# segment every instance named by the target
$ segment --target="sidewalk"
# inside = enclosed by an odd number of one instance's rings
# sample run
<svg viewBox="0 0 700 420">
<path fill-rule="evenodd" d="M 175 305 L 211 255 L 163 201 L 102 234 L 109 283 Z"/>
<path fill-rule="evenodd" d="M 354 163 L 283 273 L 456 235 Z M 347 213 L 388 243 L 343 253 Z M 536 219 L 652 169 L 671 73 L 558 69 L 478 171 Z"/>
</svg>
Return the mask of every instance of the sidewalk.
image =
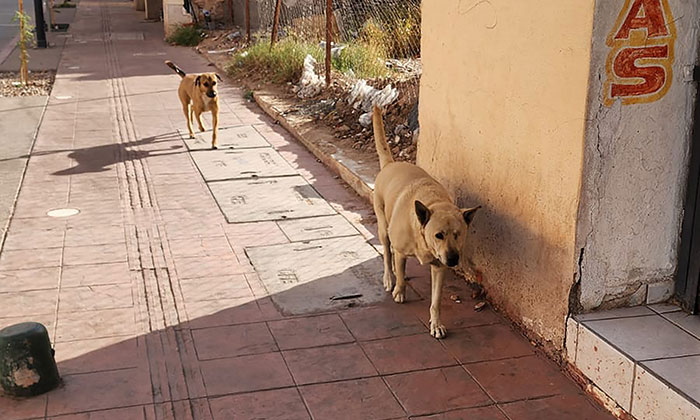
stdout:
<svg viewBox="0 0 700 420">
<path fill-rule="evenodd" d="M 410 289 L 407 303 L 397 306 L 381 289 L 381 264 L 375 241 L 372 209 L 345 187 L 306 150 L 243 98 L 242 92 L 230 86 L 221 89 L 222 112 L 220 144 L 234 144 L 233 150 L 198 150 L 202 140 L 185 144 L 178 131 L 186 128 L 176 93 L 179 78 L 162 63 L 168 58 L 189 72 L 212 71 L 191 49 L 169 47 L 162 42 L 161 23 L 145 23 L 129 1 L 81 1 L 60 63 L 57 78 L 37 139 L 0 261 L 0 327 L 28 320 L 42 322 L 50 331 L 64 384 L 47 394 L 22 401 L 0 396 L 0 419 L 200 420 L 257 419 L 383 419 L 427 416 L 444 419 L 611 419 L 584 395 L 580 389 L 489 308 L 476 313 L 463 282 L 454 278 L 446 287 L 443 314 L 450 336 L 438 342 L 426 330 L 430 287 L 427 269 L 409 262 Z M 46 216 L 49 209 L 79 208 L 80 214 L 60 219 Z M 453 293 L 462 297 L 459 304 L 448 299 Z"/>
</svg>

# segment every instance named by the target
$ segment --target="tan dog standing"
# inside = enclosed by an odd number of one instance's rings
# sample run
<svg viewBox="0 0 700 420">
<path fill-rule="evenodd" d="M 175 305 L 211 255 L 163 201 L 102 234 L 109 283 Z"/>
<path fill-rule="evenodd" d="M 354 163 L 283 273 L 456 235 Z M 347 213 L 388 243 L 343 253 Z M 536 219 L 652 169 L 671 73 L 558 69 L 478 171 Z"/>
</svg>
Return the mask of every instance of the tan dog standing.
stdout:
<svg viewBox="0 0 700 420">
<path fill-rule="evenodd" d="M 205 131 L 201 118 L 201 113 L 209 111 L 212 113 L 213 130 L 212 141 L 212 149 L 217 149 L 217 139 L 219 108 L 217 86 L 217 80 L 221 80 L 221 77 L 215 73 L 187 74 L 176 65 L 170 61 L 165 61 L 165 64 L 175 71 L 182 79 L 178 89 L 178 95 L 181 102 L 183 111 L 185 115 L 190 138 L 195 138 L 192 126 L 192 119 L 196 118 L 200 131 Z"/>
<path fill-rule="evenodd" d="M 463 209 L 457 207 L 447 190 L 427 173 L 416 165 L 404 162 L 394 162 L 385 135 L 381 110 L 375 106 L 373 113 L 373 124 L 376 147 L 379 156 L 381 169 L 376 179 L 373 204 L 378 223 L 379 238 L 384 249 L 384 272 L 383 281 L 386 290 L 392 293 L 395 302 L 402 303 L 405 299 L 405 266 L 407 256 L 415 256 L 421 264 L 431 264 L 431 274 L 430 334 L 436 338 L 445 338 L 446 330 L 440 319 L 440 311 L 442 284 L 449 267 L 457 266 L 469 226 L 478 207 Z M 396 286 L 392 281 L 392 265 L 396 279 Z"/>
</svg>

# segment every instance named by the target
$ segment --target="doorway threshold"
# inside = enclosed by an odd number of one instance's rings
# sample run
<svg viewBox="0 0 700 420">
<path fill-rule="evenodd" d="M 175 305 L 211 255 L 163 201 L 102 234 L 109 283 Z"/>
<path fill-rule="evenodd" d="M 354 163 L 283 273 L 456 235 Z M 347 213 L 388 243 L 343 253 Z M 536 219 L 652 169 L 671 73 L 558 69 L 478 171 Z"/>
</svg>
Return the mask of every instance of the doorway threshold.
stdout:
<svg viewBox="0 0 700 420">
<path fill-rule="evenodd" d="M 613 402 L 621 409 L 638 420 L 681 419 L 700 419 L 700 387 L 696 384 L 700 375 L 700 316 L 687 314 L 677 306 L 666 304 L 650 305 L 615 309 L 573 316 L 567 321 L 567 333 L 566 348 L 568 362 L 589 380 L 593 391 Z"/>
</svg>

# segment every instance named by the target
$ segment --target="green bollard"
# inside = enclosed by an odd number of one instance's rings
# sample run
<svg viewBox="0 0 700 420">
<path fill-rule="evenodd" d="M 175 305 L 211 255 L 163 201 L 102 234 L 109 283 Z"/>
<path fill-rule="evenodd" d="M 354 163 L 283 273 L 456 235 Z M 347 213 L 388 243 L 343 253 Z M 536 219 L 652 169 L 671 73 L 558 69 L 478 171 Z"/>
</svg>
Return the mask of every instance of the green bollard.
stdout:
<svg viewBox="0 0 700 420">
<path fill-rule="evenodd" d="M 6 394 L 16 396 L 32 396 L 44 393 L 56 387 L 59 383 L 60 379 L 50 342 L 47 330 L 42 324 L 34 322 L 26 322 L 6 327 L 0 331 L 0 385 Z"/>
</svg>

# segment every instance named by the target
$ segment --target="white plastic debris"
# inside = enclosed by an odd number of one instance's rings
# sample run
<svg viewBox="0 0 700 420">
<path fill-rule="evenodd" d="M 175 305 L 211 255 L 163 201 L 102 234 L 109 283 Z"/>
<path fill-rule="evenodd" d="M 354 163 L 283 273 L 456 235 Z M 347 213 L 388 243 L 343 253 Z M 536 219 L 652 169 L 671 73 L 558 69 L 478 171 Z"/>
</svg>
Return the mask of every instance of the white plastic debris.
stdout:
<svg viewBox="0 0 700 420">
<path fill-rule="evenodd" d="M 371 123 L 371 112 L 374 105 L 384 108 L 394 102 L 398 97 L 398 90 L 394 88 L 389 84 L 380 90 L 368 85 L 366 80 L 359 80 L 353 87 L 349 95 L 348 102 L 355 109 L 360 109 L 365 112 L 359 118 L 360 124 L 367 128 Z"/>
<path fill-rule="evenodd" d="M 299 88 L 297 94 L 298 97 L 303 98 L 310 98 L 319 94 L 323 87 L 323 80 L 315 72 L 316 60 L 311 55 L 307 55 L 304 60 L 303 68 L 303 72 L 299 82 Z"/>
<path fill-rule="evenodd" d="M 339 45 L 332 42 L 331 43 L 331 57 L 335 59 L 339 58 L 340 54 L 347 46 L 345 45 Z M 326 41 L 321 41 L 320 44 L 319 44 L 321 48 L 325 50 L 326 45 Z"/>
</svg>

